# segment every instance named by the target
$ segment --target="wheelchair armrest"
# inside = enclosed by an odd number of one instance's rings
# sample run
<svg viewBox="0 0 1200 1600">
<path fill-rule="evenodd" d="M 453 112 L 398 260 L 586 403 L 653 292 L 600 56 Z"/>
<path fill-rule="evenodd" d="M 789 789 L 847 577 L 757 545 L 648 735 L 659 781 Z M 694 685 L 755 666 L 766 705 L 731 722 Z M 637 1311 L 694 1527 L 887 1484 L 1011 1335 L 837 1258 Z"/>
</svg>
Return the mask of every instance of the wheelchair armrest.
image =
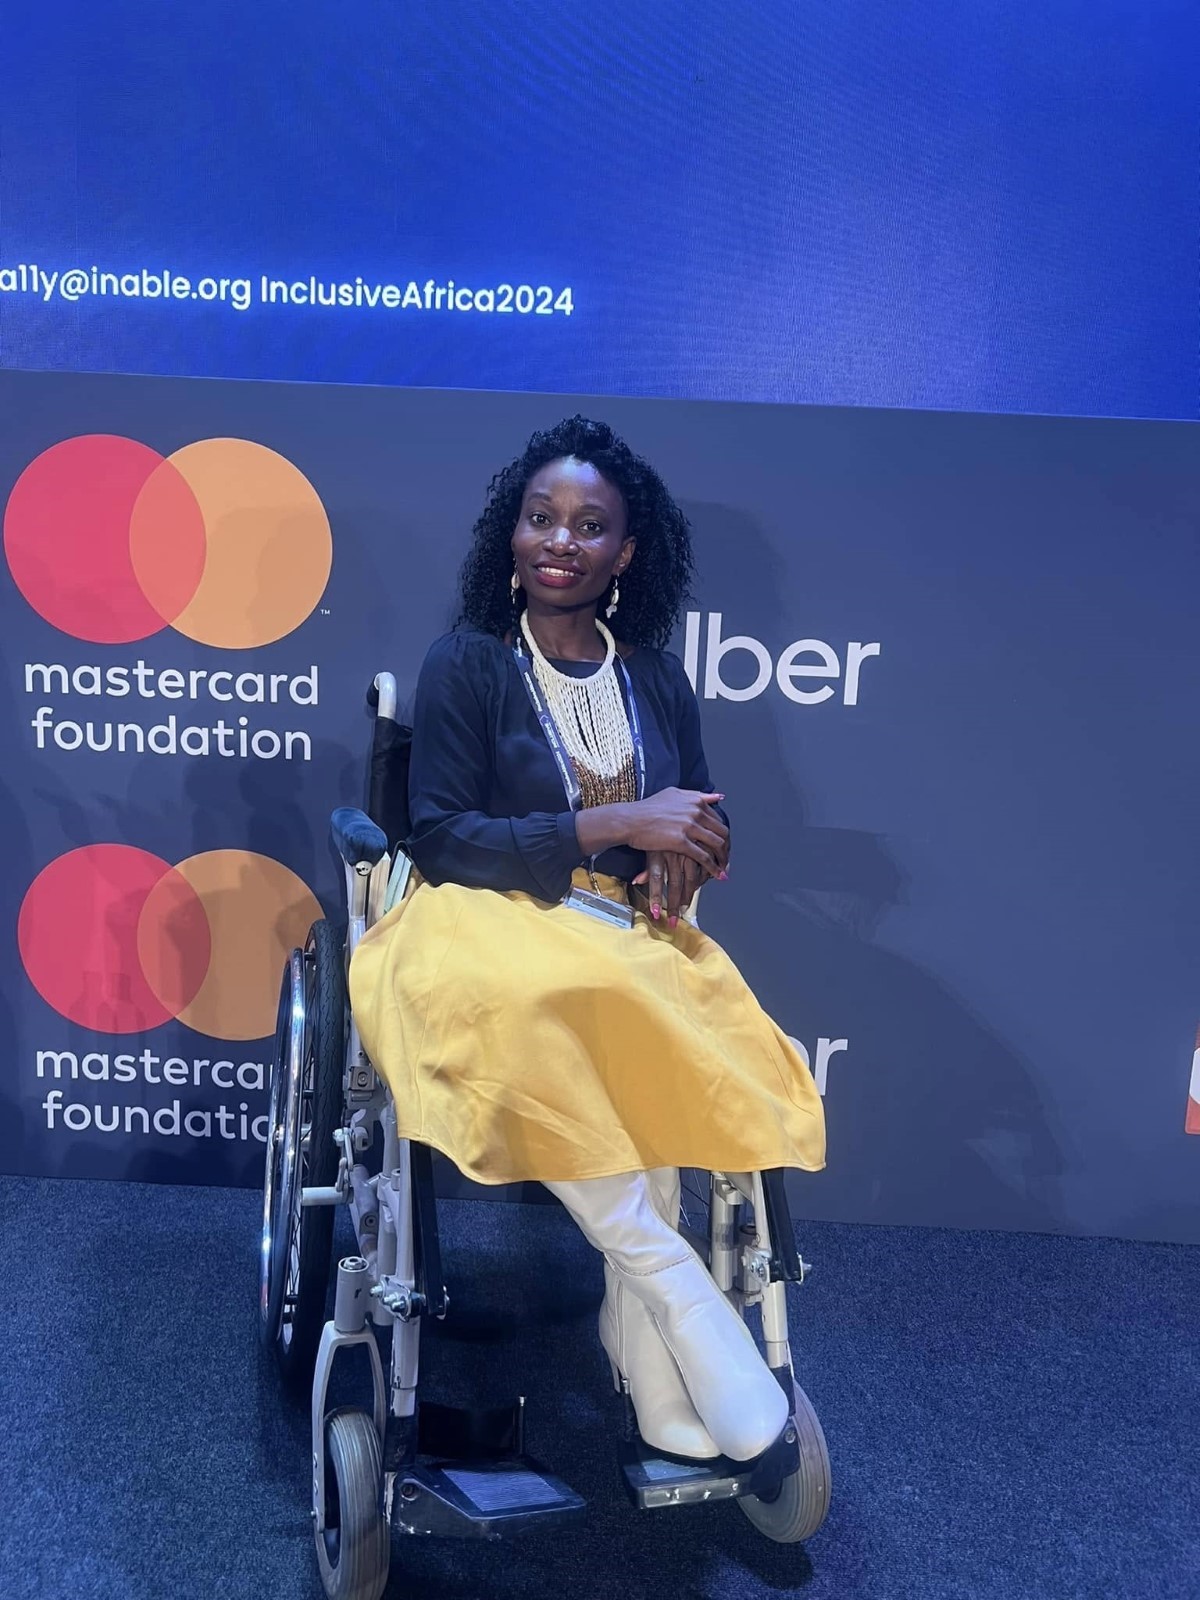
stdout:
<svg viewBox="0 0 1200 1600">
<path fill-rule="evenodd" d="M 387 853 L 387 840 L 383 831 L 361 810 L 349 807 L 339 807 L 331 815 L 331 832 L 336 848 L 346 864 L 352 868 L 364 863 L 373 866 Z"/>
</svg>

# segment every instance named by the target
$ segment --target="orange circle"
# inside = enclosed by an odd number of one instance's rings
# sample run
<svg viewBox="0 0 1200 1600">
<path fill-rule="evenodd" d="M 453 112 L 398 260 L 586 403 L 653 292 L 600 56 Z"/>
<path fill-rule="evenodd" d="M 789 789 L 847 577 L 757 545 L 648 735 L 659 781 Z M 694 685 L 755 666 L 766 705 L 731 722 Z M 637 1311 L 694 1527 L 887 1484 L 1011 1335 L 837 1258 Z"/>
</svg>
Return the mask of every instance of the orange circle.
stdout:
<svg viewBox="0 0 1200 1600">
<path fill-rule="evenodd" d="M 178 1019 L 196 1031 L 223 1040 L 251 1041 L 266 1037 L 274 1030 L 280 973 L 288 952 L 305 942 L 310 926 L 324 915 L 318 901 L 299 877 L 275 860 L 249 851 L 228 849 L 201 853 L 178 863 L 175 871 L 196 894 L 206 915 L 211 937 L 211 959 L 200 989 L 177 1012 Z M 147 978 L 161 981 L 161 963 Z"/>
<path fill-rule="evenodd" d="M 192 595 L 172 619 L 175 630 L 204 645 L 245 650 L 272 642 L 291 632 L 313 612 L 325 589 L 333 560 L 329 520 L 316 490 L 291 462 L 263 445 L 242 439 L 219 438 L 198 441 L 173 453 L 165 462 L 181 476 L 201 510 L 207 539 L 203 571 Z M 136 571 L 151 598 L 185 593 L 190 574 L 181 579 L 156 568 L 141 536 L 134 545 Z M 149 510 L 139 535 L 158 520 Z M 160 492 L 153 478 L 146 492 Z"/>
</svg>

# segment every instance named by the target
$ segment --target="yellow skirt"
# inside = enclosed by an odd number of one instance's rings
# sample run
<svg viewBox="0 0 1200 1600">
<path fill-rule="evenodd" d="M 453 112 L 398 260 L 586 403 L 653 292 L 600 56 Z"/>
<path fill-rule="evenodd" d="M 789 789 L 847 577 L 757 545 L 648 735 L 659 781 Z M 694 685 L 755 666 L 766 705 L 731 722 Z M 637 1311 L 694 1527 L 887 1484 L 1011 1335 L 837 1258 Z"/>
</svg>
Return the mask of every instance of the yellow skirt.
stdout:
<svg viewBox="0 0 1200 1600">
<path fill-rule="evenodd" d="M 797 1051 L 764 1011 L 724 950 L 696 927 L 681 920 L 674 932 L 639 911 L 632 931 L 526 894 L 416 882 L 404 900 L 365 935 L 350 966 L 349 983 L 353 1011 L 365 1048 L 394 1096 L 399 1134 L 444 1152 L 466 1176 L 482 1183 L 579 1180 L 668 1165 L 740 1172 L 790 1166 L 819 1171 L 825 1156 L 823 1108 L 811 1074 Z M 614 878 L 599 879 L 607 897 L 627 899 L 626 887 Z"/>
</svg>

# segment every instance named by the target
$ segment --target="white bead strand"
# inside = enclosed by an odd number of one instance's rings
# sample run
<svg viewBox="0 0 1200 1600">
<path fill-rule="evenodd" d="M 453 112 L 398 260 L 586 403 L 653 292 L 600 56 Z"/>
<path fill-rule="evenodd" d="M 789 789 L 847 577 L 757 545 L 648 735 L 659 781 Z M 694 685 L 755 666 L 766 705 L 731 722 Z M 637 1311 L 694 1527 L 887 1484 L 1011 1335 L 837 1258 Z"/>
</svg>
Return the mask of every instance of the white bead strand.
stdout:
<svg viewBox="0 0 1200 1600">
<path fill-rule="evenodd" d="M 632 772 L 634 756 L 631 732 L 615 668 L 615 642 L 610 631 L 597 618 L 596 627 L 606 645 L 606 656 L 596 672 L 585 678 L 576 678 L 557 670 L 546 658 L 532 634 L 525 612 L 521 613 L 520 626 L 531 653 L 535 677 L 569 755 L 576 764 L 610 782 Z"/>
</svg>

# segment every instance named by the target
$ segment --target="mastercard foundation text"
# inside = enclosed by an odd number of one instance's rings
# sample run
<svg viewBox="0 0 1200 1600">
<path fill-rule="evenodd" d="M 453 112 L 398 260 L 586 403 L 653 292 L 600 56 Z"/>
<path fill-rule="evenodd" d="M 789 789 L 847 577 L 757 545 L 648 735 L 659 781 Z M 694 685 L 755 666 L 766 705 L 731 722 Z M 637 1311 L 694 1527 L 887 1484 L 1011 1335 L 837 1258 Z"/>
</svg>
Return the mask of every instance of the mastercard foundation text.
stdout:
<svg viewBox="0 0 1200 1600">
<path fill-rule="evenodd" d="M 222 713 L 207 721 L 193 721 L 165 707 L 139 715 L 139 702 L 164 700 L 271 706 L 315 707 L 319 699 L 318 665 L 294 673 L 164 668 L 155 668 L 140 659 L 133 664 L 102 667 L 94 664 L 25 663 L 24 684 L 26 695 L 90 700 L 112 698 L 127 701 L 127 716 L 139 716 L 136 721 L 81 715 L 63 715 L 54 703 L 39 704 L 30 722 L 36 749 L 123 754 L 301 761 L 312 760 L 311 737 L 306 730 L 253 723 L 249 714 Z"/>
</svg>

